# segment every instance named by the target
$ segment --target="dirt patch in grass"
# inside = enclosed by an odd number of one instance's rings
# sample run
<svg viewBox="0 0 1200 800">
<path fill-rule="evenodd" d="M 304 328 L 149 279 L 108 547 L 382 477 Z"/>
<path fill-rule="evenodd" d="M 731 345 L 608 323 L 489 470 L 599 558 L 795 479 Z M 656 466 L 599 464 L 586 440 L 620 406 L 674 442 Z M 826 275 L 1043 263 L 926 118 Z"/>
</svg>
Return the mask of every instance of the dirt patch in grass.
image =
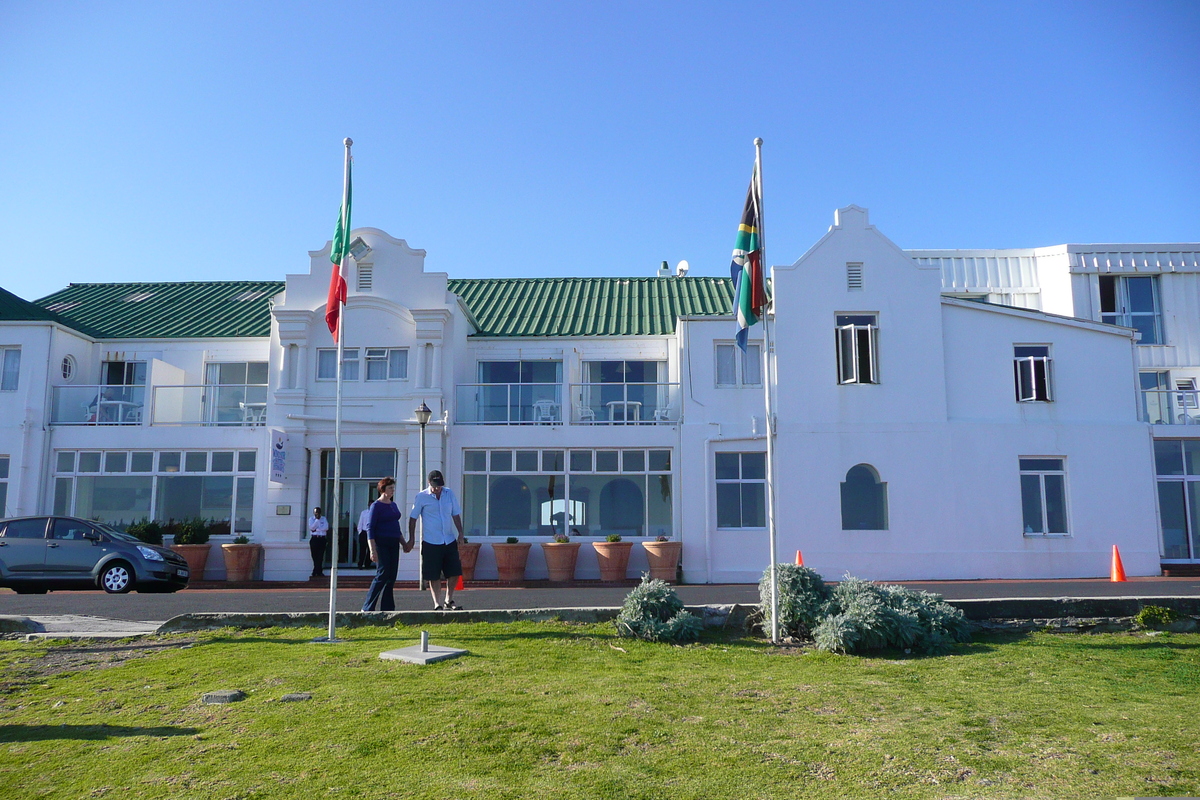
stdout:
<svg viewBox="0 0 1200 800">
<path fill-rule="evenodd" d="M 3 671 L 3 678 L 0 682 L 0 694 L 11 694 L 45 678 L 64 673 L 93 669 L 103 669 L 118 666 L 132 660 L 163 652 L 189 647 L 196 641 L 196 637 L 183 637 L 166 640 L 144 640 L 126 643 L 108 644 L 85 642 L 57 645 L 48 648 L 38 654 L 14 659 Z"/>
</svg>

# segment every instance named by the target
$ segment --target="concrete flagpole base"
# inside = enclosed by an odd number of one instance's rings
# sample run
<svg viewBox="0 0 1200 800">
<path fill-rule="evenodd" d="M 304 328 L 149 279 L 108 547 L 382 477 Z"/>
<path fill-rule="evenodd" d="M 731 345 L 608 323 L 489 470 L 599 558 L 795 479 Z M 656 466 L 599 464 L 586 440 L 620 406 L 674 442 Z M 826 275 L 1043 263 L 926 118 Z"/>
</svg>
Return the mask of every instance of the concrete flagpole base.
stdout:
<svg viewBox="0 0 1200 800">
<path fill-rule="evenodd" d="M 423 665 L 456 658 L 467 654 L 468 650 L 432 645 L 428 644 L 428 631 L 422 631 L 420 643 L 412 646 L 381 652 L 380 659 L 387 660 L 398 660 Z"/>
</svg>

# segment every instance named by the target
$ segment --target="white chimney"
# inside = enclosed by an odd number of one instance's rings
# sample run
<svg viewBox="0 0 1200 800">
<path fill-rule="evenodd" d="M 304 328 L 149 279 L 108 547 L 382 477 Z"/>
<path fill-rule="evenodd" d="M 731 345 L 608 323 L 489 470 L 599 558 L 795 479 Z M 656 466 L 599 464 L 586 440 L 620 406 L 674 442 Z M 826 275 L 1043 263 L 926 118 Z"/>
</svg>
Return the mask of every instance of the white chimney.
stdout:
<svg viewBox="0 0 1200 800">
<path fill-rule="evenodd" d="M 662 261 L 659 269 L 657 275 L 659 277 L 669 277 L 671 273 L 667 261 Z"/>
</svg>

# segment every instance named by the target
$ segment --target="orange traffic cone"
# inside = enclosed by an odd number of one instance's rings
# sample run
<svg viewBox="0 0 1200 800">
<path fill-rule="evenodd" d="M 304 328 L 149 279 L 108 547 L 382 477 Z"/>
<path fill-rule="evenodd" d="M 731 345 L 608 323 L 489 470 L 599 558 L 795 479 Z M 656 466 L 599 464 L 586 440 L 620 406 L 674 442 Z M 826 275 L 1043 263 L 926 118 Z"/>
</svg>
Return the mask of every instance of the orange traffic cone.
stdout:
<svg viewBox="0 0 1200 800">
<path fill-rule="evenodd" d="M 795 563 L 799 566 L 803 566 L 804 564 L 802 554 L 800 550 L 796 550 L 796 559 Z"/>
<path fill-rule="evenodd" d="M 1112 558 L 1110 576 L 1110 582 L 1126 582 L 1127 580 L 1117 545 L 1113 545 L 1112 554 Z"/>
<path fill-rule="evenodd" d="M 462 575 L 458 576 L 457 583 L 455 589 L 457 591 L 464 589 L 464 581 Z"/>
</svg>

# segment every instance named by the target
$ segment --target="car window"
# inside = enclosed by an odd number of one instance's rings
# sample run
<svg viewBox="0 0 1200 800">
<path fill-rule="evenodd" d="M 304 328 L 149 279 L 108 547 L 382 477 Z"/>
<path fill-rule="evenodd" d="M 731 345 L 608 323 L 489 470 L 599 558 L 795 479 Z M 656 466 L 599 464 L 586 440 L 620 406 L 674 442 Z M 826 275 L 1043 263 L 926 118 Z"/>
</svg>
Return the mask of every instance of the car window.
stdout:
<svg viewBox="0 0 1200 800">
<path fill-rule="evenodd" d="M 98 525 L 99 528 L 112 539 L 120 541 L 142 543 L 140 539 L 127 533 L 119 531 L 111 527 L 104 525 Z"/>
<path fill-rule="evenodd" d="M 82 540 L 85 538 L 84 534 L 93 530 L 90 525 L 80 521 L 67 519 L 55 519 L 51 533 L 51 538 L 58 540 Z"/>
<path fill-rule="evenodd" d="M 46 518 L 35 518 L 10 521 L 4 531 L 4 538 L 18 538 L 39 539 L 45 537 Z"/>
</svg>

